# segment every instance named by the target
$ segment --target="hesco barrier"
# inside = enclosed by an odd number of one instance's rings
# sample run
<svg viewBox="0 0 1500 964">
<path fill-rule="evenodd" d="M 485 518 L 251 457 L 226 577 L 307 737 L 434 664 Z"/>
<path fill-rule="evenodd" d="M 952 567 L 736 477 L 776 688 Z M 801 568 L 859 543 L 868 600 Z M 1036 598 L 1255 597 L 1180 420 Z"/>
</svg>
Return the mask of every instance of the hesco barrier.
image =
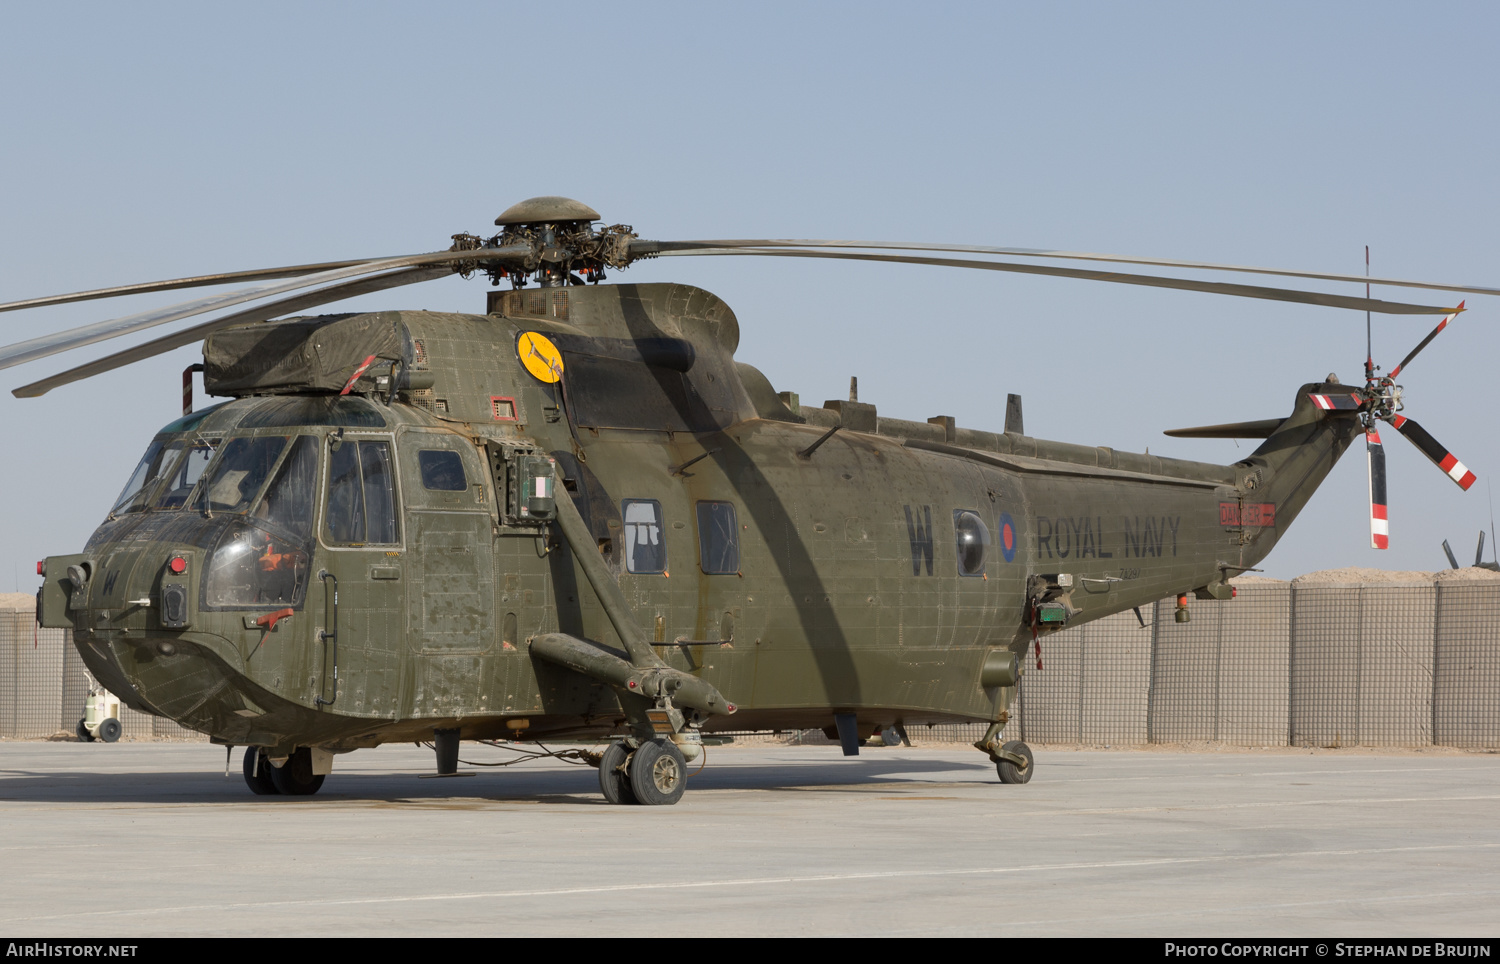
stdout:
<svg viewBox="0 0 1500 964">
<path fill-rule="evenodd" d="M 1291 743 L 1300 746 L 1382 745 L 1407 746 L 1433 743 L 1433 674 L 1436 628 L 1436 587 L 1431 573 L 1372 573 L 1367 570 L 1336 570 L 1304 576 L 1292 581 L 1291 666 L 1292 693 L 1290 719 Z"/>
<path fill-rule="evenodd" d="M 1175 600 L 1157 603 L 1153 631 L 1148 726 L 1149 742 L 1204 741 L 1266 746 L 1288 744 L 1290 590 L 1285 582 L 1246 576 L 1234 581 L 1239 597 L 1226 601 L 1190 601 L 1191 622 L 1175 623 Z"/>
<path fill-rule="evenodd" d="M 1437 622 L 1433 671 L 1433 742 L 1443 745 L 1473 748 L 1492 748 L 1500 746 L 1500 644 L 1500 579 L 1475 579 L 1472 570 L 1441 572 L 1437 578 Z"/>
<path fill-rule="evenodd" d="M 1500 573 L 1469 569 L 1436 574 L 1346 570 L 1310 574 L 1288 583 L 1248 576 L 1235 580 L 1238 599 L 1190 601 L 1191 622 L 1176 623 L 1172 598 L 1142 609 L 1145 627 L 1128 611 L 1043 638 L 1039 670 L 1034 646 L 1028 649 L 1021 691 L 1005 736 L 1039 744 L 1127 745 L 1202 741 L 1258 746 L 1415 746 L 1435 744 L 1469 748 L 1500 748 Z M 29 607 L 24 611 L 0 610 L 0 738 L 42 739 L 72 733 L 84 710 L 88 679 L 79 655 L 61 630 L 38 629 Z M 205 739 L 173 722 L 124 709 L 122 719 L 125 739 Z M 982 723 L 910 728 L 916 741 L 974 741 L 984 732 Z M 818 729 L 742 738 L 831 743 Z"/>
<path fill-rule="evenodd" d="M 21 611 L 0 609 L 0 738 L 41 739 L 74 735 L 77 724 L 83 718 L 90 680 L 79 654 L 64 630 L 37 627 L 32 609 Z M 134 740 L 163 739 L 207 739 L 175 722 L 121 707 L 122 738 Z"/>
</svg>

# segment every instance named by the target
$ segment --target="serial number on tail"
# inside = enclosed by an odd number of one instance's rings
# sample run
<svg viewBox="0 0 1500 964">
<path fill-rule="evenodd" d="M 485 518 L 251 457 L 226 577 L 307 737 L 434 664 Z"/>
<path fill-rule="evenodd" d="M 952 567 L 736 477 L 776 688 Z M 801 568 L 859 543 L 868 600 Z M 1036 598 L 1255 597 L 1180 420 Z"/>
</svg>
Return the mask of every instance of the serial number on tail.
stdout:
<svg viewBox="0 0 1500 964">
<path fill-rule="evenodd" d="M 1264 528 L 1274 527 L 1276 507 L 1273 503 L 1253 503 L 1221 502 L 1219 506 L 1220 512 L 1220 524 L 1227 527 Z"/>
</svg>

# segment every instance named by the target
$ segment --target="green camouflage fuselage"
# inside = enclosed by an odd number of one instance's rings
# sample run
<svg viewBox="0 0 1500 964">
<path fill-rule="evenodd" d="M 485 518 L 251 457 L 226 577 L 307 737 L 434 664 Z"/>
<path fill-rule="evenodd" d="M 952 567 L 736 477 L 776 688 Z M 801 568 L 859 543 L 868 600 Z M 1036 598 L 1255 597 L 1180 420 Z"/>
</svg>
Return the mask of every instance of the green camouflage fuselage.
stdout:
<svg viewBox="0 0 1500 964">
<path fill-rule="evenodd" d="M 710 683 L 739 709 L 707 719 L 705 730 L 828 727 L 835 712 L 856 714 L 860 727 L 1002 718 L 1016 687 L 984 684 L 982 668 L 998 650 L 1019 654 L 1062 623 L 1036 622 L 1042 599 L 1060 602 L 1070 626 L 1184 592 L 1227 596 L 1227 579 L 1263 558 L 1347 446 L 1357 425 L 1351 415 L 1314 410 L 1302 388 L 1293 415 L 1247 460 L 1224 467 L 878 416 L 873 405 L 843 402 L 812 409 L 774 391 L 761 373 L 733 359 L 739 327 L 720 300 L 686 285 L 620 285 L 497 294 L 487 316 L 392 312 L 303 323 L 317 351 L 378 327 L 395 346 L 342 398 L 323 386 L 278 385 L 266 370 L 216 373 L 239 398 L 166 427 L 162 441 L 313 436 L 318 454 L 311 536 L 282 588 L 250 599 L 206 585 L 236 515 L 181 508 L 121 512 L 103 523 L 80 555 L 49 558 L 40 607 L 45 624 L 70 626 L 89 669 L 127 703 L 238 745 L 348 749 L 460 728 L 465 739 L 620 733 L 626 718 L 610 685 L 533 656 L 528 643 L 540 633 L 564 633 L 618 650 L 623 645 L 557 524 L 518 523 L 508 513 L 504 453 L 533 450 L 558 462 L 558 501 L 568 495 L 659 659 Z M 396 532 L 378 543 L 331 537 L 334 451 L 384 441 L 393 461 Z M 517 340 L 530 331 L 555 341 L 567 366 L 560 385 L 545 384 L 522 367 Z M 163 626 L 163 586 L 183 584 L 189 609 L 183 629 Z M 432 486 L 431 465 L 457 458 L 463 482 Z M 403 389 L 374 379 L 379 371 L 430 372 Z M 67 578 L 75 564 L 90 574 L 82 593 Z M 983 522 L 981 548 L 958 542 Z M 267 544 L 259 569 L 269 571 L 280 557 Z M 630 553 L 649 543 L 647 564 L 632 563 Z M 262 616 L 291 608 L 270 630 Z"/>
</svg>

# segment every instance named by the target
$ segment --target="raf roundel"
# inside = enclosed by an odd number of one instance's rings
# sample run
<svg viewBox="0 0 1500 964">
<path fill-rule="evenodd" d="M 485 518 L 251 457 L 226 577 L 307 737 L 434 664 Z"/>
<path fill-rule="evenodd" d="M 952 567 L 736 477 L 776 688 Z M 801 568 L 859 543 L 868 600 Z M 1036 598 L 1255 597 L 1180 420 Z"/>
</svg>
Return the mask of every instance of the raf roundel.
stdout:
<svg viewBox="0 0 1500 964">
<path fill-rule="evenodd" d="M 1004 560 L 1008 563 L 1014 561 L 1018 539 L 1015 523 L 1008 513 L 1002 513 L 999 522 L 999 542 Z"/>
</svg>

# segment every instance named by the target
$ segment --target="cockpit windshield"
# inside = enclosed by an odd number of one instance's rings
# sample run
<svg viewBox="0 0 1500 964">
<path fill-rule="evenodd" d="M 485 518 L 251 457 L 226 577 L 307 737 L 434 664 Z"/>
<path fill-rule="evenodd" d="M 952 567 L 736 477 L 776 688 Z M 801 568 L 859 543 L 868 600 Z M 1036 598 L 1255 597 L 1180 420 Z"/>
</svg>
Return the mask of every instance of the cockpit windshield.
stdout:
<svg viewBox="0 0 1500 964">
<path fill-rule="evenodd" d="M 140 510 L 150 505 L 156 508 L 181 508 L 212 458 L 219 443 L 219 439 L 176 439 L 158 438 L 151 443 L 111 511 L 113 515 Z"/>
<path fill-rule="evenodd" d="M 164 456 L 167 452 L 167 443 L 162 439 L 154 439 L 125 485 L 111 511 L 115 514 L 139 508 L 139 498 L 147 487 L 159 478 L 163 470 Z"/>
<path fill-rule="evenodd" d="M 213 457 L 219 443 L 218 439 L 200 440 L 189 443 L 185 441 L 174 442 L 169 448 L 171 455 L 170 462 L 162 474 L 168 481 L 153 504 L 157 508 L 180 508 L 187 500 L 196 484 Z"/>
<path fill-rule="evenodd" d="M 263 485 L 288 441 L 283 435 L 231 439 L 225 445 L 219 457 L 202 481 L 192 507 L 200 511 L 225 512 L 243 512 L 248 509 Z"/>
</svg>

